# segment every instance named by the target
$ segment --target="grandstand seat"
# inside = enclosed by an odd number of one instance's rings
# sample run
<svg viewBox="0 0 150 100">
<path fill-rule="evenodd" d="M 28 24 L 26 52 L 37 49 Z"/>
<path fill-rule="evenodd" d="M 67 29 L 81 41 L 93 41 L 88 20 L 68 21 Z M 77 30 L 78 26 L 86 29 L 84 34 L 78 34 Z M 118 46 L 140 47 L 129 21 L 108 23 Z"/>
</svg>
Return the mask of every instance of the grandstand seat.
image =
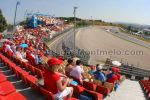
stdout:
<svg viewBox="0 0 150 100">
<path fill-rule="evenodd" d="M 35 68 L 35 69 L 36 76 L 37 74 L 39 78 L 43 78 L 43 74 L 44 72 L 37 68 Z"/>
<path fill-rule="evenodd" d="M 25 78 L 25 80 L 26 84 L 30 86 L 33 84 L 37 84 L 36 83 L 38 79 L 31 75 L 23 77 Z"/>
<path fill-rule="evenodd" d="M 52 93 L 48 91 L 43 88 L 39 88 L 41 89 L 41 93 L 46 97 L 46 100 L 54 100 L 54 97 Z"/>
<path fill-rule="evenodd" d="M 93 99 L 94 100 L 102 100 L 103 99 L 103 95 L 94 91 L 92 91 L 85 89 L 85 93 L 86 92 L 91 95 L 92 95 Z"/>
<path fill-rule="evenodd" d="M 89 90 L 96 91 L 96 85 L 91 82 L 89 82 L 83 81 L 83 84 L 84 88 L 85 88 Z"/>
<path fill-rule="evenodd" d="M 38 66 L 43 72 L 45 70 L 45 66 L 41 65 L 38 65 Z"/>
<path fill-rule="evenodd" d="M 0 100 L 26 100 L 26 99 L 22 94 L 15 92 L 13 93 L 12 93 L 6 96 L 0 96 Z"/>
<path fill-rule="evenodd" d="M 97 85 L 96 92 L 103 94 L 103 96 L 107 96 L 110 92 L 110 89 L 106 88 L 107 87 Z"/>
<path fill-rule="evenodd" d="M 71 87 L 73 87 L 73 93 L 75 97 L 79 97 L 81 93 L 85 90 L 84 87 L 83 87 L 79 85 L 72 85 L 70 84 Z"/>
<path fill-rule="evenodd" d="M 24 62 L 23 61 L 21 66 L 27 70 L 29 70 L 29 63 Z"/>
<path fill-rule="evenodd" d="M 0 83 L 3 82 L 5 82 L 7 80 L 5 76 L 5 74 L 4 76 L 1 72 L 0 75 Z"/>
<path fill-rule="evenodd" d="M 35 75 L 36 74 L 35 69 L 35 67 L 29 64 L 28 67 L 32 74 Z"/>
<path fill-rule="evenodd" d="M 105 82 L 103 86 L 108 88 L 109 90 L 110 88 L 110 92 L 113 91 L 114 87 L 114 84 L 113 83 Z"/>
<path fill-rule="evenodd" d="M 7 81 L 0 83 L 0 94 L 1 96 L 5 96 L 16 91 L 15 87 L 8 81 Z"/>
<path fill-rule="evenodd" d="M 100 80 L 93 79 L 93 83 L 97 85 L 100 85 L 101 87 L 102 83 Z"/>
<path fill-rule="evenodd" d="M 25 75 L 26 76 L 29 76 L 29 73 L 23 70 L 22 70 L 18 72 L 18 76 L 20 77 L 17 78 L 20 78 L 24 80 Z"/>
</svg>

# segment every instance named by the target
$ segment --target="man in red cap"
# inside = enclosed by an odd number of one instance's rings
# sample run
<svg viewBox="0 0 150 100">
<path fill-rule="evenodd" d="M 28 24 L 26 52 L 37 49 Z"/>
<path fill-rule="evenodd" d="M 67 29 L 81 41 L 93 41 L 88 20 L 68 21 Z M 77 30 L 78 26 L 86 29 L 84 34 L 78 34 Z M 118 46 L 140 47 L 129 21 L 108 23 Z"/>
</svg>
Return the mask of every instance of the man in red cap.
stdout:
<svg viewBox="0 0 150 100">
<path fill-rule="evenodd" d="M 66 77 L 63 78 L 66 78 L 66 81 L 63 83 L 61 79 L 61 76 L 57 71 L 59 67 L 59 66 L 62 62 L 62 61 L 56 58 L 50 58 L 47 62 L 48 66 L 46 71 L 45 69 L 44 78 L 44 88 L 53 93 L 55 98 L 59 100 L 60 99 L 62 99 L 67 96 L 68 98 L 72 97 L 73 92 L 73 88 L 72 87 L 68 87 L 66 86 L 70 83 L 70 79 Z"/>
<path fill-rule="evenodd" d="M 116 74 L 118 73 L 118 69 L 116 67 L 112 67 L 111 70 L 112 72 L 106 76 L 107 80 L 107 82 L 112 83 L 116 86 L 114 86 L 115 91 L 116 91 L 119 85 L 119 80 L 117 75 Z"/>
</svg>

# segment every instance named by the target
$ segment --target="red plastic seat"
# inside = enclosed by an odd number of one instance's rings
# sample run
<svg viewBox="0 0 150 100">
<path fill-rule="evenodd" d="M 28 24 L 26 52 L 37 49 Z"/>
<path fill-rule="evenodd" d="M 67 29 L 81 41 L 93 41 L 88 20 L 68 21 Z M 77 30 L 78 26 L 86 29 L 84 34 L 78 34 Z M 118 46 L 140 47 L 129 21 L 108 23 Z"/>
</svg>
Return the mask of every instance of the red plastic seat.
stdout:
<svg viewBox="0 0 150 100">
<path fill-rule="evenodd" d="M 93 96 L 91 97 L 95 97 L 92 99 L 97 100 L 102 100 L 103 99 L 103 95 L 99 93 L 85 89 L 85 91 L 91 95 Z"/>
<path fill-rule="evenodd" d="M 52 93 L 48 91 L 43 88 L 41 88 L 41 92 L 46 98 L 46 100 L 54 100 L 54 97 Z"/>
<path fill-rule="evenodd" d="M 75 97 L 79 97 L 81 93 L 85 90 L 84 87 L 77 85 L 72 85 L 70 84 L 71 87 L 73 87 L 73 93 Z"/>
<path fill-rule="evenodd" d="M 44 72 L 37 68 L 35 68 L 35 71 L 39 78 L 43 78 L 43 74 Z"/>
<path fill-rule="evenodd" d="M 1 96 L 5 96 L 16 91 L 15 87 L 8 81 L 0 83 L 0 94 Z"/>
<path fill-rule="evenodd" d="M 84 88 L 85 88 L 89 90 L 96 91 L 96 85 L 94 83 L 83 81 L 83 84 Z"/>
<path fill-rule="evenodd" d="M 35 75 L 36 74 L 35 69 L 35 67 L 29 64 L 28 67 L 32 74 Z"/>
<path fill-rule="evenodd" d="M 26 100 L 26 99 L 22 94 L 15 92 L 13 93 L 12 93 L 6 96 L 0 96 L 0 100 Z"/>
<path fill-rule="evenodd" d="M 103 86 L 99 86 L 99 84 L 96 89 L 96 92 L 103 94 L 105 96 L 106 96 L 110 93 L 110 89 L 107 88 Z"/>
<path fill-rule="evenodd" d="M 25 80 L 26 84 L 30 86 L 33 84 L 36 84 L 36 81 L 39 80 L 35 77 L 31 75 L 23 77 L 25 78 Z"/>
</svg>

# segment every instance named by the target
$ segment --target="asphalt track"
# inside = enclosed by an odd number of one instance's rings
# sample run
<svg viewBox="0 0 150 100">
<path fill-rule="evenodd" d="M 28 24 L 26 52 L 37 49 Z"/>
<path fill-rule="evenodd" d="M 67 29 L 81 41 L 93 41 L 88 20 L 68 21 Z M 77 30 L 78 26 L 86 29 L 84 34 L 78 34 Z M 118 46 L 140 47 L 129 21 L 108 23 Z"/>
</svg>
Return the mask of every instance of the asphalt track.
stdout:
<svg viewBox="0 0 150 100">
<path fill-rule="evenodd" d="M 137 67 L 146 69 L 150 69 L 150 49 L 143 45 L 138 43 L 139 41 L 136 39 L 131 38 L 127 36 L 125 36 L 121 33 L 115 33 L 116 29 L 113 27 L 104 27 L 96 26 L 94 27 L 88 27 L 80 30 L 76 36 L 76 43 L 77 47 L 78 47 L 85 50 L 86 51 L 90 54 L 90 57 L 89 64 L 93 64 L 100 63 L 106 60 L 106 58 L 111 58 L 115 60 L 122 60 L 124 63 L 133 64 Z M 113 31 L 107 32 L 106 29 L 114 29 Z M 143 43 L 142 41 L 139 42 Z"/>
</svg>

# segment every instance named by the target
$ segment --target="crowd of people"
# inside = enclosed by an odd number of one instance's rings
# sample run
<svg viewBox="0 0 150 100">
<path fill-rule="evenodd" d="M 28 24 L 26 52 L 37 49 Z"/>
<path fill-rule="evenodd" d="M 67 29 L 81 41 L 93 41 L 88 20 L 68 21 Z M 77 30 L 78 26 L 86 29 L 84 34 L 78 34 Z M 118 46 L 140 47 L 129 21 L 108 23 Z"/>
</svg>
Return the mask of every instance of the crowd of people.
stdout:
<svg viewBox="0 0 150 100">
<path fill-rule="evenodd" d="M 68 87 L 71 83 L 72 79 L 76 79 L 74 80 L 75 82 L 77 78 L 80 81 L 77 81 L 78 84 L 83 85 L 83 81 L 89 81 L 84 75 L 84 69 L 82 67 L 82 63 L 81 61 L 77 59 L 73 59 L 69 58 L 67 61 L 67 65 L 65 67 L 65 74 L 59 73 L 58 74 L 58 70 L 61 64 L 62 64 L 62 60 L 60 60 L 56 58 L 50 58 L 47 63 L 49 67 L 48 66 L 48 70 L 45 71 L 44 80 L 44 84 L 45 88 L 55 94 L 56 97 L 61 98 L 65 97 L 66 96 L 71 97 L 72 93 L 73 93 L 73 89 L 72 87 Z M 120 79 L 121 75 L 119 73 L 119 66 L 114 66 L 110 69 L 112 70 L 103 71 L 103 66 L 98 64 L 95 66 L 91 66 L 91 70 L 89 70 L 89 74 L 93 77 L 92 78 L 100 81 L 104 83 L 107 82 L 114 84 L 114 90 L 116 91 L 119 86 L 120 82 Z"/>
</svg>

